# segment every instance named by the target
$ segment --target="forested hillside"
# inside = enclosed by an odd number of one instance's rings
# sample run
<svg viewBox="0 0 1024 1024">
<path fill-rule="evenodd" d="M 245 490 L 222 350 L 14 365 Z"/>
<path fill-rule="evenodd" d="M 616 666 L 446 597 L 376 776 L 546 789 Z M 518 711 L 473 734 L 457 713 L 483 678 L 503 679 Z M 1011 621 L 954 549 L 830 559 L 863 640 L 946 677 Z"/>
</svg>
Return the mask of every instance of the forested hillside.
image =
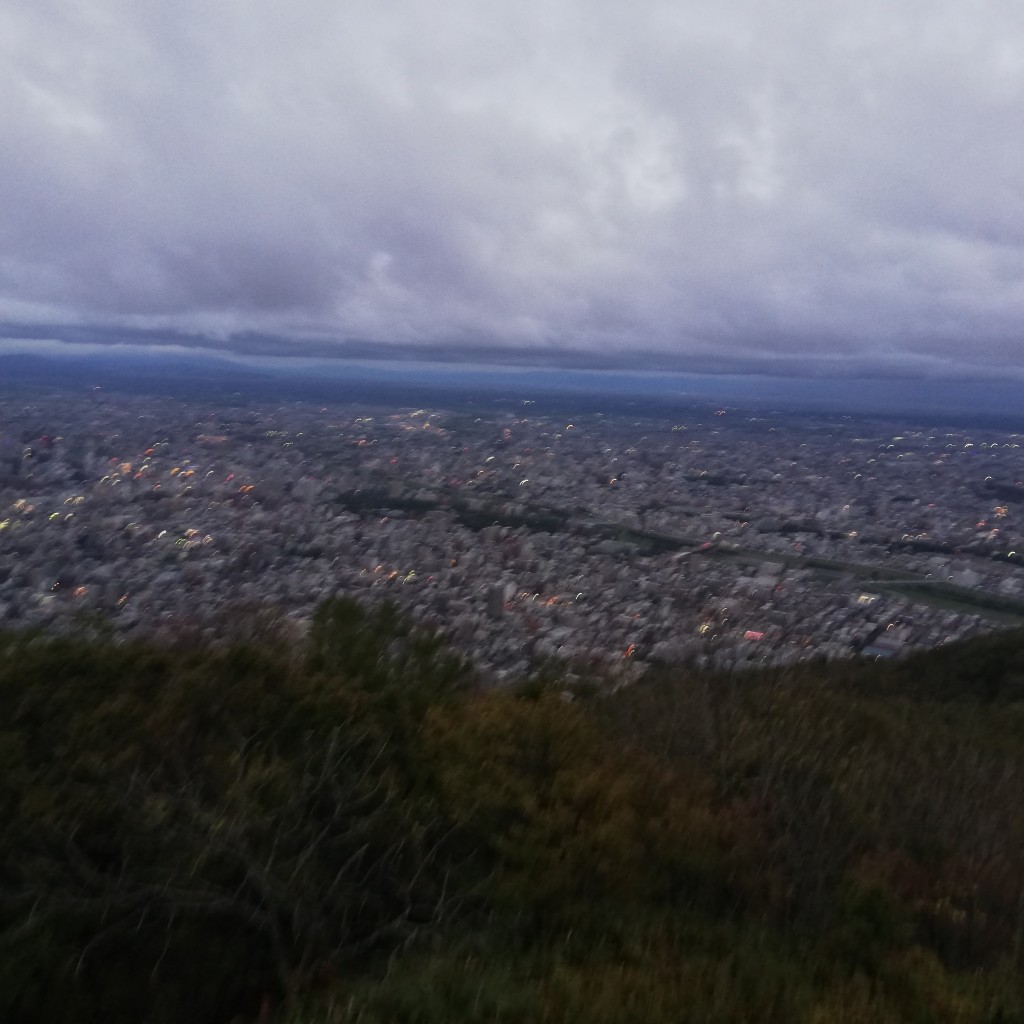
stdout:
<svg viewBox="0 0 1024 1024">
<path fill-rule="evenodd" d="M 1005 633 L 893 663 L 821 664 L 735 677 L 668 668 L 616 693 L 551 676 L 499 691 L 480 689 L 469 666 L 392 612 L 335 600 L 321 608 L 308 642 L 299 647 L 274 635 L 228 647 L 127 645 L 84 639 L 0 636 L 0 1018 L 6 1022 L 327 1022 L 331 1024 L 474 1021 L 622 1022 L 1024 1022 L 1024 637 Z"/>
</svg>

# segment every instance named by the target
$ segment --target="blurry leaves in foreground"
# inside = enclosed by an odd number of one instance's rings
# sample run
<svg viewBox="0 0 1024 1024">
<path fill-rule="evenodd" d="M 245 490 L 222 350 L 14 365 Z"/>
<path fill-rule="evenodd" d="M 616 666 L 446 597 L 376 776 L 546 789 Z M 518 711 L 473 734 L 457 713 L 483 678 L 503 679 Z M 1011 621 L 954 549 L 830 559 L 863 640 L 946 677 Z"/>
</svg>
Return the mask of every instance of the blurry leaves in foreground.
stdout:
<svg viewBox="0 0 1024 1024">
<path fill-rule="evenodd" d="M 616 693 L 550 683 L 482 693 L 468 665 L 393 611 L 336 599 L 320 609 L 307 639 L 165 645 L 7 635 L 0 638 L 0 1014 L 3 1021 L 223 1022 L 271 1017 L 288 1022 L 593 1021 L 1024 1022 L 1024 645 L 1016 634 L 987 638 L 894 664 L 823 664 L 737 677 L 669 669 Z"/>
</svg>

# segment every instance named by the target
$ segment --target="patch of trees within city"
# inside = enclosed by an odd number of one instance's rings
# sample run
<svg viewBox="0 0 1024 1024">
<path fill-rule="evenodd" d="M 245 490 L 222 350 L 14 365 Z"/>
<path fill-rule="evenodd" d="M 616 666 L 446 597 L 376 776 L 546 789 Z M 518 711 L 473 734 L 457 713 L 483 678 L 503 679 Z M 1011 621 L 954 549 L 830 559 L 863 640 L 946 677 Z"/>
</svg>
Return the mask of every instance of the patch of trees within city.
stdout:
<svg viewBox="0 0 1024 1024">
<path fill-rule="evenodd" d="M 990 636 L 893 663 L 818 663 L 739 676 L 670 668 L 614 692 L 556 672 L 501 690 L 480 689 L 471 666 L 386 606 L 370 610 L 345 599 L 323 605 L 305 642 L 262 628 L 260 642 L 180 647 L 8 634 L 0 640 L 0 1018 L 7 1022 L 482 1021 L 1021 1021 L 1024 1011 L 1024 645 L 1018 632 Z"/>
</svg>

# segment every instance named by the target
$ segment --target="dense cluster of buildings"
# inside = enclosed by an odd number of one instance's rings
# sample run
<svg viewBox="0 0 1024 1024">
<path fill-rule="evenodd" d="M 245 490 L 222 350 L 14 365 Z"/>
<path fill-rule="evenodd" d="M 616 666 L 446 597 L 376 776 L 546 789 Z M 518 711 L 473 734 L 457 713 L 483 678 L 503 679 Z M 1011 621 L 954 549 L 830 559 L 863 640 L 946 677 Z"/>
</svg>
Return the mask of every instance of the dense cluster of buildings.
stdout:
<svg viewBox="0 0 1024 1024">
<path fill-rule="evenodd" d="M 393 602 L 440 630 L 496 679 L 523 675 L 554 657 L 615 675 L 630 675 L 652 660 L 741 665 L 775 664 L 817 656 L 886 656 L 994 628 L 993 605 L 1024 597 L 1024 551 L 1018 495 L 1024 498 L 1024 452 L 1016 435 L 991 429 L 911 429 L 885 422 L 691 409 L 662 419 L 621 405 L 601 411 L 591 403 L 571 418 L 520 399 L 515 408 L 393 409 L 297 403 L 217 402 L 93 392 L 9 394 L 0 405 L 0 624 L 7 628 L 107 628 L 114 635 L 216 635 L 238 629 L 255 608 L 274 611 L 301 629 L 319 602 L 335 593 Z M 989 609 L 930 594 L 921 585 L 938 580 L 984 597 Z"/>
</svg>

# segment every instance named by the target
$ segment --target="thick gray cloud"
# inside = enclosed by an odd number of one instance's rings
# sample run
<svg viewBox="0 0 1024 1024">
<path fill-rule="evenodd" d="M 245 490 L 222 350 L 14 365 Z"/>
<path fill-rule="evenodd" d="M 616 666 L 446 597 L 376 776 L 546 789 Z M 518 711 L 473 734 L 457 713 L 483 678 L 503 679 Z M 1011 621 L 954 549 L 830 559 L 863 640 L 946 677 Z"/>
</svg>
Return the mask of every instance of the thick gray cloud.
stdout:
<svg viewBox="0 0 1024 1024">
<path fill-rule="evenodd" d="M 793 0 L 784 9 L 750 0 L 707 2 L 523 0 L 514 5 L 406 0 L 219 1 L 11 0 L 0 8 L 0 320 L 10 326 L 59 325 L 200 336 L 239 346 L 247 336 L 276 337 L 296 346 L 351 342 L 493 350 L 672 356 L 702 369 L 859 367 L 928 373 L 1017 370 L 1024 343 L 1024 7 L 1014 0 L 865 0 L 855 5 Z"/>
</svg>

